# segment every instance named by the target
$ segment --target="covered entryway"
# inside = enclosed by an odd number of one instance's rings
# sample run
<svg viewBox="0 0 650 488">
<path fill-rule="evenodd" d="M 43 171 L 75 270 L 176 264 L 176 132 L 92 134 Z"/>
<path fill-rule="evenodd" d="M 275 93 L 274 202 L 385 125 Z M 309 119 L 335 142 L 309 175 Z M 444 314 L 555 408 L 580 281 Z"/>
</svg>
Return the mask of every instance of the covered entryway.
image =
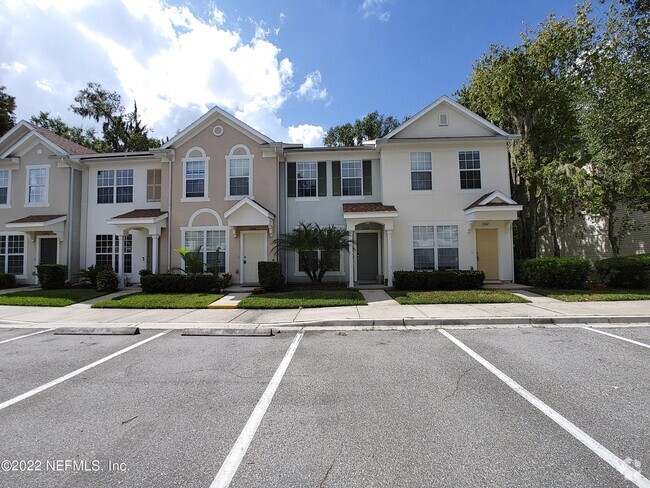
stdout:
<svg viewBox="0 0 650 488">
<path fill-rule="evenodd" d="M 376 283 L 379 272 L 379 262 L 380 258 L 379 251 L 379 243 L 380 231 L 357 231 L 357 282 L 369 282 Z"/>
<path fill-rule="evenodd" d="M 58 237 L 44 237 L 40 236 L 42 237 L 38 237 L 39 255 L 38 264 L 58 264 Z"/>
<path fill-rule="evenodd" d="M 266 236 L 267 232 L 263 231 L 243 231 L 241 234 L 243 253 L 243 270 L 242 274 L 244 278 L 244 282 L 254 284 L 259 282 L 258 273 L 258 262 L 267 260 L 267 249 Z"/>
<path fill-rule="evenodd" d="M 498 229 L 476 229 L 476 249 L 477 269 L 485 273 L 486 280 L 499 280 L 498 240 Z"/>
</svg>

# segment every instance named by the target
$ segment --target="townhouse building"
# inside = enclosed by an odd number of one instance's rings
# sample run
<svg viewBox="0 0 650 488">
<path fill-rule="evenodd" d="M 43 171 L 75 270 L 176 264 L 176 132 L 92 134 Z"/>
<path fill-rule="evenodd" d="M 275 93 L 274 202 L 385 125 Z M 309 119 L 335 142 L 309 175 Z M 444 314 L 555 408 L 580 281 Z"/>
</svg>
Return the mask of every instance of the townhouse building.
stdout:
<svg viewBox="0 0 650 488">
<path fill-rule="evenodd" d="M 82 267 L 110 265 L 117 271 L 122 283 L 139 281 L 139 271 L 163 272 L 180 270 L 183 264 L 179 249 L 199 250 L 207 269 L 232 274 L 234 283 L 256 284 L 258 261 L 279 259 L 289 281 L 307 281 L 295 253 L 274 254 L 273 239 L 305 222 L 344 227 L 352 237 L 349 250 L 332 257 L 332 265 L 325 279 L 349 284 L 376 283 L 391 285 L 395 269 L 481 269 L 490 281 L 512 281 L 514 273 L 511 226 L 521 207 L 509 197 L 507 143 L 513 137 L 450 99 L 443 96 L 383 138 L 357 147 L 310 148 L 274 141 L 216 106 L 158 149 L 136 153 L 98 154 L 23 122 L 0 140 L 0 209 L 6 187 L 7 202 L 0 225 L 2 269 L 16 274 L 22 282 L 33 282 L 33 267 L 41 261 L 69 264 L 72 277 Z M 57 189 L 42 197 L 42 181 Z M 52 247 L 56 236 L 56 259 Z"/>
</svg>

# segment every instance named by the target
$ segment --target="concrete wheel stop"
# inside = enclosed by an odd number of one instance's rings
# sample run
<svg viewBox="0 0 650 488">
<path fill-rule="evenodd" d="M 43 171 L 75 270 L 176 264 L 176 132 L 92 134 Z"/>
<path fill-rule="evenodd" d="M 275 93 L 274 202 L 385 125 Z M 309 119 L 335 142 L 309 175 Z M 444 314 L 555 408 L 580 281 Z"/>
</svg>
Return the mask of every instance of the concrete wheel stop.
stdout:
<svg viewBox="0 0 650 488">
<path fill-rule="evenodd" d="M 56 335 L 135 335 L 140 334 L 139 327 L 99 327 L 87 326 L 85 327 L 66 327 L 57 329 L 53 334 Z"/>
<path fill-rule="evenodd" d="M 249 329 L 243 328 L 238 329 L 236 328 L 224 328 L 220 329 L 214 328 L 189 328 L 182 331 L 181 336 L 224 336 L 247 337 L 272 337 L 274 334 L 272 328 L 258 328 L 254 329 L 250 328 Z"/>
</svg>

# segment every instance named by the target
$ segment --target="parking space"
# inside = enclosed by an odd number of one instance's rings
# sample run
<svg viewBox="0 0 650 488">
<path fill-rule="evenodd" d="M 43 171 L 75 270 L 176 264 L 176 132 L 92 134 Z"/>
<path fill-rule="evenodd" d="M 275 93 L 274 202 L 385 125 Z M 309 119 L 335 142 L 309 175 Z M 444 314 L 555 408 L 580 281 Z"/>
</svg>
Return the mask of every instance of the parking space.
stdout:
<svg viewBox="0 0 650 488">
<path fill-rule="evenodd" d="M 594 327 L 592 328 L 598 331 L 603 332 L 643 343 L 644 344 L 650 346 L 650 327 L 612 327 L 600 328 Z"/>
<path fill-rule="evenodd" d="M 48 486 L 210 486 L 244 429 L 252 440 L 243 446 L 241 464 L 231 465 L 233 487 L 278 486 L 587 486 L 602 487 L 635 486 L 596 454 L 441 333 L 436 331 L 307 332 L 292 356 L 287 354 L 296 332 L 285 332 L 273 337 L 183 337 L 175 330 L 157 338 L 158 330 L 134 336 L 53 336 L 51 331 L 0 345 L 0 404 L 10 398 L 144 340 L 152 340 L 0 411 L 0 460 L 39 461 L 40 471 L 0 469 L 0 486 L 25 487 Z M 650 395 L 648 349 L 581 328 L 451 330 L 451 334 L 647 477 L 650 464 L 650 413 L 646 404 Z M 602 329 L 634 340 L 648 342 L 649 327 Z M 283 359 L 288 366 L 283 376 L 275 376 L 277 390 L 272 398 L 265 392 Z M 263 397 L 269 400 L 267 411 L 255 409 Z M 14 337 L 15 330 L 0 330 L 0 339 Z M 249 421 L 254 411 L 260 421 L 251 430 Z"/>
<path fill-rule="evenodd" d="M 11 342 L 15 342 L 19 338 L 29 335 L 37 335 L 49 329 L 50 328 L 36 329 L 10 328 L 0 328 L 0 345 Z"/>
</svg>

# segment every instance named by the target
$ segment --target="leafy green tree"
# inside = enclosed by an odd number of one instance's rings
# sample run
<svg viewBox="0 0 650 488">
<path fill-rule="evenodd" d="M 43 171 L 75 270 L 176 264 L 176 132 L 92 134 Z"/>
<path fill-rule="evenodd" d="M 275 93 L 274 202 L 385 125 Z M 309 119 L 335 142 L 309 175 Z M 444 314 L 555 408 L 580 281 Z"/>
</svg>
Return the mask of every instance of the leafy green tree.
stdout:
<svg viewBox="0 0 650 488">
<path fill-rule="evenodd" d="M 288 234 L 281 234 L 274 242 L 275 250 L 292 251 L 298 253 L 300 265 L 305 271 L 311 282 L 320 283 L 328 270 L 332 267 L 332 256 L 338 255 L 343 250 L 348 251 L 350 240 L 347 230 L 333 225 L 322 227 L 314 223 L 301 223 Z"/>
<path fill-rule="evenodd" d="M 581 206 L 577 189 L 584 176 L 580 151 L 581 144 L 578 127 L 577 88 L 582 81 L 580 63 L 581 58 L 590 46 L 594 30 L 588 6 L 578 7 L 575 20 L 558 19 L 552 14 L 532 33 L 521 33 L 521 43 L 513 48 L 494 46 L 475 64 L 469 81 L 457 94 L 461 103 L 509 132 L 521 135 L 521 139 L 510 145 L 511 185 L 513 197 L 524 206 L 516 226 L 515 248 L 518 258 L 528 258 L 537 256 L 539 237 L 548 230 L 553 238 L 554 255 L 559 255 L 558 229 L 567 218 Z"/>
<path fill-rule="evenodd" d="M 88 118 L 102 124 L 103 139 L 112 147 L 113 152 L 145 151 L 161 145 L 161 141 L 150 137 L 150 129 L 143 125 L 138 114 L 137 105 L 134 101 L 134 108 L 132 112 L 126 112 L 118 92 L 110 92 L 97 83 L 89 82 L 85 88 L 81 90 L 75 98 L 75 104 L 70 107 L 73 112 L 84 118 Z"/>
<path fill-rule="evenodd" d="M 50 113 L 41 111 L 39 114 L 31 117 L 30 122 L 36 126 L 41 127 L 50 131 L 69 140 L 100 153 L 112 152 L 113 148 L 107 142 L 102 139 L 97 137 L 95 130 L 92 128 L 84 128 L 80 126 L 71 126 L 64 122 L 61 117 L 52 117 Z"/>
<path fill-rule="evenodd" d="M 323 141 L 325 146 L 332 147 L 342 147 L 359 146 L 365 141 L 372 140 L 383 137 L 399 126 L 402 123 L 408 119 L 408 116 L 400 123 L 395 117 L 382 115 L 375 111 L 368 114 L 361 119 L 357 119 L 354 124 L 347 123 L 337 126 L 331 127 L 326 134 Z"/>
<path fill-rule="evenodd" d="M 15 124 L 15 115 L 16 105 L 15 98 L 7 93 L 6 92 L 6 86 L 0 86 L 0 137 L 10 130 Z"/>
</svg>

